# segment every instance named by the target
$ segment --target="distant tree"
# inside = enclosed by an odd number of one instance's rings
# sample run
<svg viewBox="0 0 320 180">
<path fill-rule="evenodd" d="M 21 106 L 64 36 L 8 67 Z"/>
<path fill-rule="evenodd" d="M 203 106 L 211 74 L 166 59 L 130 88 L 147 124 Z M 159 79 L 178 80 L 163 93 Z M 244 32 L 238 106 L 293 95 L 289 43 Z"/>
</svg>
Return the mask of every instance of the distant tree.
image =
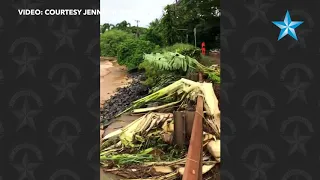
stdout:
<svg viewBox="0 0 320 180">
<path fill-rule="evenodd" d="M 131 24 L 124 20 L 125 21 L 119 22 L 121 23 L 116 24 L 115 28 L 119 29 L 120 30 L 127 30 L 130 26 L 131 28 Z"/>
<path fill-rule="evenodd" d="M 163 39 L 160 26 L 160 22 L 159 19 L 156 19 L 150 23 L 148 28 L 146 30 L 141 37 L 143 39 L 152 42 L 157 45 L 162 46 L 164 45 L 164 37 Z"/>
<path fill-rule="evenodd" d="M 102 25 L 100 25 L 100 32 L 103 33 L 107 30 L 111 30 L 114 26 L 113 24 L 105 23 Z"/>
<path fill-rule="evenodd" d="M 160 28 L 161 28 L 164 38 L 165 36 L 165 41 L 167 45 L 172 45 L 177 42 L 178 38 L 177 29 L 177 20 L 174 14 L 174 7 L 171 5 L 167 5 L 164 10 L 164 14 L 160 22 L 161 26 Z"/>
<path fill-rule="evenodd" d="M 176 4 L 169 5 L 164 8 L 164 12 L 162 17 L 160 20 L 156 19 L 156 20 L 150 23 L 148 30 L 152 29 L 150 34 L 157 34 L 158 37 L 161 37 L 165 45 L 171 45 L 180 42 L 186 38 L 186 32 L 188 35 L 188 41 L 190 44 L 194 44 L 194 34 L 193 30 L 196 26 L 197 30 L 197 43 L 199 47 L 201 42 L 205 41 L 207 48 L 219 48 L 219 43 L 216 37 L 219 37 L 220 31 L 220 0 L 181 0 Z M 179 31 L 179 29 L 187 29 L 187 31 Z"/>
</svg>

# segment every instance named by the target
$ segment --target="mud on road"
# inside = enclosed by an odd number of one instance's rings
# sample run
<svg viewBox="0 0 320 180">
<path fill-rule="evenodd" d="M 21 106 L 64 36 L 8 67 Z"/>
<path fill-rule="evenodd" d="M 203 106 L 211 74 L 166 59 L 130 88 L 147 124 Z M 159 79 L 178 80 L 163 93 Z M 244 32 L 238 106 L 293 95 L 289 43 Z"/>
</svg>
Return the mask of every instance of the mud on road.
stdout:
<svg viewBox="0 0 320 180">
<path fill-rule="evenodd" d="M 101 61 L 100 62 L 100 108 L 102 108 L 105 101 L 107 100 L 116 92 L 117 88 L 127 86 L 131 81 L 131 80 L 127 75 L 127 70 L 125 66 L 121 66 L 115 61 L 117 60 L 113 58 L 109 58 L 109 59 Z"/>
<path fill-rule="evenodd" d="M 135 87 L 140 86 L 133 82 L 136 77 L 131 75 L 130 78 L 125 66 L 121 66 L 117 63 L 115 58 L 100 58 L 100 109 L 103 111 L 101 117 L 106 113 L 105 111 L 111 110 L 111 112 L 115 108 L 112 104 L 118 105 L 116 104 L 120 102 L 108 102 L 107 107 L 105 107 L 105 102 L 109 100 L 113 101 L 111 97 L 117 93 L 118 88 L 122 88 L 119 92 L 124 91 L 129 93 L 134 91 L 133 95 L 136 96 L 135 93 L 139 91 L 140 87 L 136 92 Z M 121 116 L 120 119 L 113 122 L 104 130 L 100 130 L 100 138 L 105 134 L 107 134 L 125 126 L 134 120 L 138 118 L 133 116 Z M 100 180 L 119 180 L 121 177 L 108 173 L 104 173 L 102 169 L 100 169 Z M 126 100 L 131 100 L 128 98 L 128 94 Z M 128 89 L 123 88 L 129 86 Z M 120 99 L 117 96 L 116 99 Z"/>
</svg>

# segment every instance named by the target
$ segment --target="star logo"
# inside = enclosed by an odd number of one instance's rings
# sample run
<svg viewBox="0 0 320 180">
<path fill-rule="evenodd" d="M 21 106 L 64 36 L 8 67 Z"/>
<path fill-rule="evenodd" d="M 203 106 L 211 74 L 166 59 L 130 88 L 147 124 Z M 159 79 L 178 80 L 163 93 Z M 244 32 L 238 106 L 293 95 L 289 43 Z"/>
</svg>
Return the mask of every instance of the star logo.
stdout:
<svg viewBox="0 0 320 180">
<path fill-rule="evenodd" d="M 266 12 L 269 8 L 273 6 L 273 4 L 267 3 L 263 3 L 262 0 L 255 0 L 253 4 L 249 5 L 245 5 L 246 8 L 251 12 L 252 16 L 251 21 L 250 19 L 249 24 L 253 23 L 255 21 L 260 19 L 261 20 L 265 23 L 269 22 L 266 16 Z"/>
<path fill-rule="evenodd" d="M 266 65 L 272 60 L 272 57 L 262 56 L 262 54 L 259 46 L 257 46 L 256 51 L 253 58 L 246 58 L 244 59 L 248 62 L 252 69 L 249 75 L 249 78 L 258 72 L 262 73 L 267 79 L 268 77 L 268 73 L 266 69 Z"/>
<path fill-rule="evenodd" d="M 59 41 L 56 46 L 56 51 L 64 45 L 68 45 L 72 50 L 76 50 L 75 49 L 73 42 L 74 35 L 77 34 L 79 30 L 75 29 L 70 29 L 67 24 L 66 19 L 64 19 L 62 26 L 60 31 L 53 31 L 53 33 L 59 40 Z"/>
<path fill-rule="evenodd" d="M 278 37 L 278 41 L 284 37 L 285 36 L 289 34 L 290 36 L 296 40 L 298 40 L 298 39 L 295 32 L 295 28 L 296 28 L 304 22 L 302 21 L 292 21 L 290 16 L 289 11 L 287 11 L 285 16 L 284 21 L 273 21 L 273 24 L 280 28 L 281 29 L 280 33 Z"/>
<path fill-rule="evenodd" d="M 60 135 L 60 137 L 54 139 L 54 140 L 58 145 L 59 147 L 57 151 L 57 155 L 65 151 L 71 155 L 72 156 L 74 155 L 73 144 L 78 138 L 77 136 L 70 136 L 68 135 L 66 126 L 64 126 Z"/>
<path fill-rule="evenodd" d="M 293 100 L 297 98 L 301 100 L 305 103 L 307 104 L 307 100 L 306 97 L 305 92 L 310 85 L 310 83 L 308 82 L 302 82 L 300 79 L 300 77 L 297 71 L 292 83 L 285 84 L 285 86 L 290 92 L 290 96 L 287 103 L 289 103 Z"/>
<path fill-rule="evenodd" d="M 261 106 L 260 100 L 258 97 L 254 108 L 254 109 L 250 111 L 246 111 L 246 114 L 250 117 L 251 121 L 250 125 L 250 129 L 252 129 L 259 125 L 260 126 L 267 131 L 268 131 L 268 127 L 266 122 L 267 118 L 267 116 L 273 112 L 272 110 L 263 109 Z"/>
<path fill-rule="evenodd" d="M 300 130 L 298 126 L 297 125 L 293 133 L 293 136 L 284 136 L 283 139 L 288 142 L 291 146 L 289 151 L 289 155 L 293 154 L 295 152 L 299 152 L 306 156 L 307 151 L 306 150 L 305 145 L 307 142 L 311 137 L 309 136 L 304 136 L 300 134 Z"/>
<path fill-rule="evenodd" d="M 37 1 L 33 2 L 30 0 L 22 0 L 20 1 L 22 2 L 13 4 L 13 7 L 18 10 L 19 9 L 37 9 L 38 7 L 43 5 L 43 2 Z M 25 19 L 29 19 L 31 22 L 36 23 L 35 20 L 35 16 L 29 16 L 21 15 L 23 16 L 19 16 L 19 18 L 16 24 L 18 25 L 19 24 L 25 20 Z"/>
<path fill-rule="evenodd" d="M 28 156 L 26 153 L 23 157 L 22 163 L 20 164 L 13 164 L 13 166 L 17 171 L 18 169 L 19 174 L 19 178 L 20 180 L 25 179 L 35 180 L 34 172 L 36 169 L 40 164 L 41 163 L 30 163 L 29 160 Z"/>
<path fill-rule="evenodd" d="M 251 175 L 250 180 L 261 179 L 267 179 L 266 171 L 272 167 L 273 165 L 273 163 L 266 163 L 262 162 L 261 158 L 260 157 L 259 153 L 257 153 L 256 157 L 253 164 L 245 164 L 246 167 L 251 171 Z"/>
<path fill-rule="evenodd" d="M 78 85 L 78 83 L 74 83 L 68 82 L 68 78 L 65 72 L 62 77 L 61 82 L 59 84 L 57 83 L 52 84 L 53 87 L 59 92 L 55 101 L 55 105 L 57 103 L 64 98 L 68 98 L 71 102 L 75 104 L 75 99 L 74 101 L 72 90 L 76 88 Z"/>
<path fill-rule="evenodd" d="M 23 53 L 21 56 L 22 57 L 14 57 L 13 59 L 15 63 L 19 65 L 18 73 L 17 74 L 17 78 L 21 76 L 23 74 L 27 72 L 29 72 L 32 76 L 36 77 L 34 68 L 36 61 L 40 58 L 37 56 L 30 56 L 30 54 L 27 47 L 25 45 Z"/>
<path fill-rule="evenodd" d="M 22 109 L 18 110 L 14 110 L 13 113 L 20 121 L 20 123 L 18 127 L 17 126 L 17 131 L 18 131 L 25 126 L 27 126 L 33 129 L 33 130 L 37 130 L 36 129 L 34 121 L 35 116 L 37 116 L 40 112 L 40 110 L 31 110 L 28 101 L 27 96 L 24 100 L 24 101 Z"/>
</svg>

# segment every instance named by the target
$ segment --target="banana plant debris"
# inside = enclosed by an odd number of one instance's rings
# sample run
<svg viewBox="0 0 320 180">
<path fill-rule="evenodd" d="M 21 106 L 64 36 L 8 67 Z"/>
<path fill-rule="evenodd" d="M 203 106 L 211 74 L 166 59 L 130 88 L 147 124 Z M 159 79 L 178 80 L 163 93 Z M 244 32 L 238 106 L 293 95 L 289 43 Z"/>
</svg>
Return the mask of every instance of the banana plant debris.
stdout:
<svg viewBox="0 0 320 180">
<path fill-rule="evenodd" d="M 213 178 L 214 167 L 219 166 L 220 162 L 220 111 L 218 105 L 218 100 L 214 91 L 212 84 L 206 82 L 200 83 L 183 78 L 151 94 L 132 102 L 130 106 L 116 116 L 119 116 L 124 113 L 144 113 L 144 115 L 121 129 L 119 129 L 104 136 L 101 142 L 100 153 L 100 160 L 103 171 L 121 176 L 123 179 L 138 180 L 171 180 L 180 179 L 184 172 L 187 159 L 188 146 L 184 147 L 179 147 L 173 143 L 174 125 L 174 111 L 182 111 L 188 109 L 195 104 L 198 96 L 202 96 L 204 101 L 203 134 L 202 174 Z"/>
</svg>

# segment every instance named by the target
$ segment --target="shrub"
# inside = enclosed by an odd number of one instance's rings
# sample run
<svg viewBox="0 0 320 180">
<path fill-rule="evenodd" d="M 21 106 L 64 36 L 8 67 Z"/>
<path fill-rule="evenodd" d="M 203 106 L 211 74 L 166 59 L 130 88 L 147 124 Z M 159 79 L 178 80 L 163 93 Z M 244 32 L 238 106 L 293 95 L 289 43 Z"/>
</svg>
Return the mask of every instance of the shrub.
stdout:
<svg viewBox="0 0 320 180">
<path fill-rule="evenodd" d="M 126 40 L 135 38 L 133 37 L 135 36 L 131 34 L 124 31 L 118 30 L 110 30 L 100 35 L 100 54 L 101 56 L 116 57 L 119 45 Z"/>
<path fill-rule="evenodd" d="M 171 46 L 169 46 L 162 49 L 162 52 L 166 51 L 175 52 L 179 53 L 180 54 L 189 56 L 198 60 L 200 59 L 201 55 L 201 50 L 199 48 L 195 47 L 194 46 L 189 44 L 178 43 Z"/>
<path fill-rule="evenodd" d="M 128 69 L 128 70 L 132 70 L 138 68 L 139 64 L 143 61 L 143 57 L 144 53 L 150 53 L 155 49 L 156 45 L 148 41 L 146 41 L 138 39 L 127 39 L 127 40 L 121 43 L 118 48 L 117 59 L 118 57 L 118 63 L 121 65 L 126 65 Z"/>
<path fill-rule="evenodd" d="M 145 71 L 146 80 L 142 82 L 144 83 L 143 84 L 151 88 L 150 91 L 150 93 L 154 92 L 160 89 L 169 85 L 177 80 L 181 78 L 182 77 L 178 75 L 180 74 L 175 74 L 175 72 L 170 72 L 158 69 L 158 68 L 147 61 L 143 61 L 139 66 L 139 69 Z"/>
<path fill-rule="evenodd" d="M 145 33 L 141 36 L 141 39 L 149 41 L 157 45 L 162 46 L 164 43 L 164 41 L 160 34 L 158 33 L 153 29 L 149 29 L 151 28 L 147 29 Z"/>
</svg>

